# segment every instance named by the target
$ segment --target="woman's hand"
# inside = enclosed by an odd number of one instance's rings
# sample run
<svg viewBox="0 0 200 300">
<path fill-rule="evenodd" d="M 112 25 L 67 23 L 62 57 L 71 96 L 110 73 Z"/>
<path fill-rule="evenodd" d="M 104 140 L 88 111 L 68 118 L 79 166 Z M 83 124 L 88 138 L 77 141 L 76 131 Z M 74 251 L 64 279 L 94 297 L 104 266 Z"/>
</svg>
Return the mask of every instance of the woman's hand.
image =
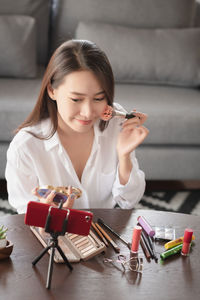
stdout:
<svg viewBox="0 0 200 300">
<path fill-rule="evenodd" d="M 117 147 L 118 157 L 124 157 L 129 156 L 131 152 L 137 148 L 143 141 L 147 136 L 149 132 L 149 130 L 145 127 L 143 125 L 147 118 L 147 115 L 143 113 L 134 111 L 133 110 L 135 117 L 127 120 L 123 123 L 121 132 L 119 134 L 117 143 Z"/>
<path fill-rule="evenodd" d="M 38 190 L 40 188 L 35 188 L 32 190 L 32 194 L 36 196 L 40 201 L 42 203 L 50 204 L 50 205 L 54 207 L 58 207 L 59 205 L 60 204 L 53 201 L 53 200 L 56 195 L 56 191 L 54 190 L 52 190 L 50 194 L 49 193 L 47 197 L 43 197 L 39 195 Z M 77 196 L 73 193 L 72 192 L 72 188 L 73 187 L 69 186 L 68 191 L 69 194 L 68 198 L 65 203 L 64 201 L 63 208 L 72 208 L 75 200 L 77 199 Z"/>
<path fill-rule="evenodd" d="M 67 200 L 63 205 L 63 208 L 72 208 L 75 200 L 77 199 L 77 195 L 76 194 L 72 192 L 72 188 L 70 185 L 68 189 L 69 196 Z"/>
</svg>

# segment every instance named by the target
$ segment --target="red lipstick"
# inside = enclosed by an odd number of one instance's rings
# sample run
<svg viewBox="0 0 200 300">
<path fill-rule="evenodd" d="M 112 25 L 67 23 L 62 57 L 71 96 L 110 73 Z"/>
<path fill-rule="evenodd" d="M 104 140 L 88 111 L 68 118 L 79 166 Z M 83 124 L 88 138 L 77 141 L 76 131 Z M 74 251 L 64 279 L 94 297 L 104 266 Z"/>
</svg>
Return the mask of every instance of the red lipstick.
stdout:
<svg viewBox="0 0 200 300">
<path fill-rule="evenodd" d="M 192 239 L 193 231 L 192 229 L 186 228 L 184 234 L 183 244 L 181 253 L 183 256 L 187 256 L 189 255 L 190 247 Z"/>
</svg>

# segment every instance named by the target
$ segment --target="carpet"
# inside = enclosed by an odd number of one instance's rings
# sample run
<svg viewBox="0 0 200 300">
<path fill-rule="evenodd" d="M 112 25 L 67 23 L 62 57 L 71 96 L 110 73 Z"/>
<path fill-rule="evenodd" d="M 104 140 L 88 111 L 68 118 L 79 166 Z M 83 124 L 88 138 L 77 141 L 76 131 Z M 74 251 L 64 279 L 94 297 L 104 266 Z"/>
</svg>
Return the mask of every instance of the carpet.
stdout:
<svg viewBox="0 0 200 300">
<path fill-rule="evenodd" d="M 145 193 L 143 197 L 136 207 L 136 208 L 141 209 L 148 209 L 175 212 L 189 214 L 200 216 L 200 190 L 184 191 L 186 190 L 182 191 L 170 191 L 164 192 L 160 191 L 150 192 Z"/>
<path fill-rule="evenodd" d="M 164 211 L 168 211 L 182 213 L 191 214 L 195 215 L 200 216 L 200 190 L 184 191 L 162 191 L 146 192 L 140 202 L 136 206 L 135 208 L 140 209 L 147 209 Z M 11 215 L 16 214 L 16 212 L 10 205 L 7 200 L 7 194 L 3 194 L 5 195 L 0 195 L 0 216 Z"/>
</svg>

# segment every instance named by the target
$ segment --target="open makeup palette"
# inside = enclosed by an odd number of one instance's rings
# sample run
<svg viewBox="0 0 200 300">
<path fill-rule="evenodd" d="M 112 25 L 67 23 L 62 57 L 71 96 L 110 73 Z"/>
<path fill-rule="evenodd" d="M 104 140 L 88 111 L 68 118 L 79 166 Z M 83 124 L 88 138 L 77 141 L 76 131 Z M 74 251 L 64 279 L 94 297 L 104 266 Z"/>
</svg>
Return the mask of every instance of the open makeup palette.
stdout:
<svg viewBox="0 0 200 300">
<path fill-rule="evenodd" d="M 71 233 L 67 233 L 63 236 L 59 236 L 58 241 L 59 246 L 60 246 L 63 251 L 69 262 L 80 262 L 78 261 L 83 260 L 85 261 L 102 252 L 106 251 L 106 247 L 104 243 L 100 241 L 98 237 L 90 230 L 89 234 L 88 236 L 84 236 Z M 51 236 L 47 233 L 38 228 L 39 227 L 30 226 L 31 231 L 33 232 L 44 247 L 48 245 L 49 238 Z M 63 263 L 63 260 L 61 256 L 57 250 L 55 250 L 54 261 L 58 263 Z"/>
</svg>

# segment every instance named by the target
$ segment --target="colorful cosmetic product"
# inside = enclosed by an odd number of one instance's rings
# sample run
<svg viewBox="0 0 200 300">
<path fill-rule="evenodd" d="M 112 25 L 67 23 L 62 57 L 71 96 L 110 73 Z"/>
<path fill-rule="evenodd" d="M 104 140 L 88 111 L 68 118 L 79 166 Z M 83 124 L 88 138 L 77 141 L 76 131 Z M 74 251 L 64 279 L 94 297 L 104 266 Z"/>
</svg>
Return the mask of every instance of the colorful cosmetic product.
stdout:
<svg viewBox="0 0 200 300">
<path fill-rule="evenodd" d="M 114 117 L 118 117 L 128 119 L 136 117 L 133 112 L 129 113 L 127 113 L 120 111 L 114 110 L 112 106 L 107 105 L 105 109 L 101 115 L 101 119 L 104 121 L 108 121 Z"/>
<path fill-rule="evenodd" d="M 179 245 L 174 247 L 160 254 L 160 258 L 163 260 L 164 260 L 171 256 L 181 252 L 182 248 L 183 245 L 181 244 Z"/>
<path fill-rule="evenodd" d="M 131 249 L 131 253 L 135 253 L 134 254 L 138 253 L 139 245 L 141 236 L 142 228 L 141 226 L 135 226 L 133 231 L 132 242 Z"/>
<path fill-rule="evenodd" d="M 139 225 L 141 225 L 144 230 L 149 236 L 153 237 L 155 234 L 155 232 L 144 217 L 140 216 L 137 218 Z"/>
<path fill-rule="evenodd" d="M 167 250 L 172 248 L 180 244 L 183 244 L 183 241 L 184 237 L 180 237 L 180 238 L 173 240 L 169 242 L 167 242 L 164 246 L 166 250 L 167 248 Z M 192 240 L 195 240 L 195 236 L 193 234 L 192 236 Z"/>
<path fill-rule="evenodd" d="M 190 247 L 192 239 L 193 234 L 193 230 L 189 228 L 186 228 L 184 234 L 182 249 L 181 253 L 183 256 L 187 256 L 189 255 Z"/>
</svg>

